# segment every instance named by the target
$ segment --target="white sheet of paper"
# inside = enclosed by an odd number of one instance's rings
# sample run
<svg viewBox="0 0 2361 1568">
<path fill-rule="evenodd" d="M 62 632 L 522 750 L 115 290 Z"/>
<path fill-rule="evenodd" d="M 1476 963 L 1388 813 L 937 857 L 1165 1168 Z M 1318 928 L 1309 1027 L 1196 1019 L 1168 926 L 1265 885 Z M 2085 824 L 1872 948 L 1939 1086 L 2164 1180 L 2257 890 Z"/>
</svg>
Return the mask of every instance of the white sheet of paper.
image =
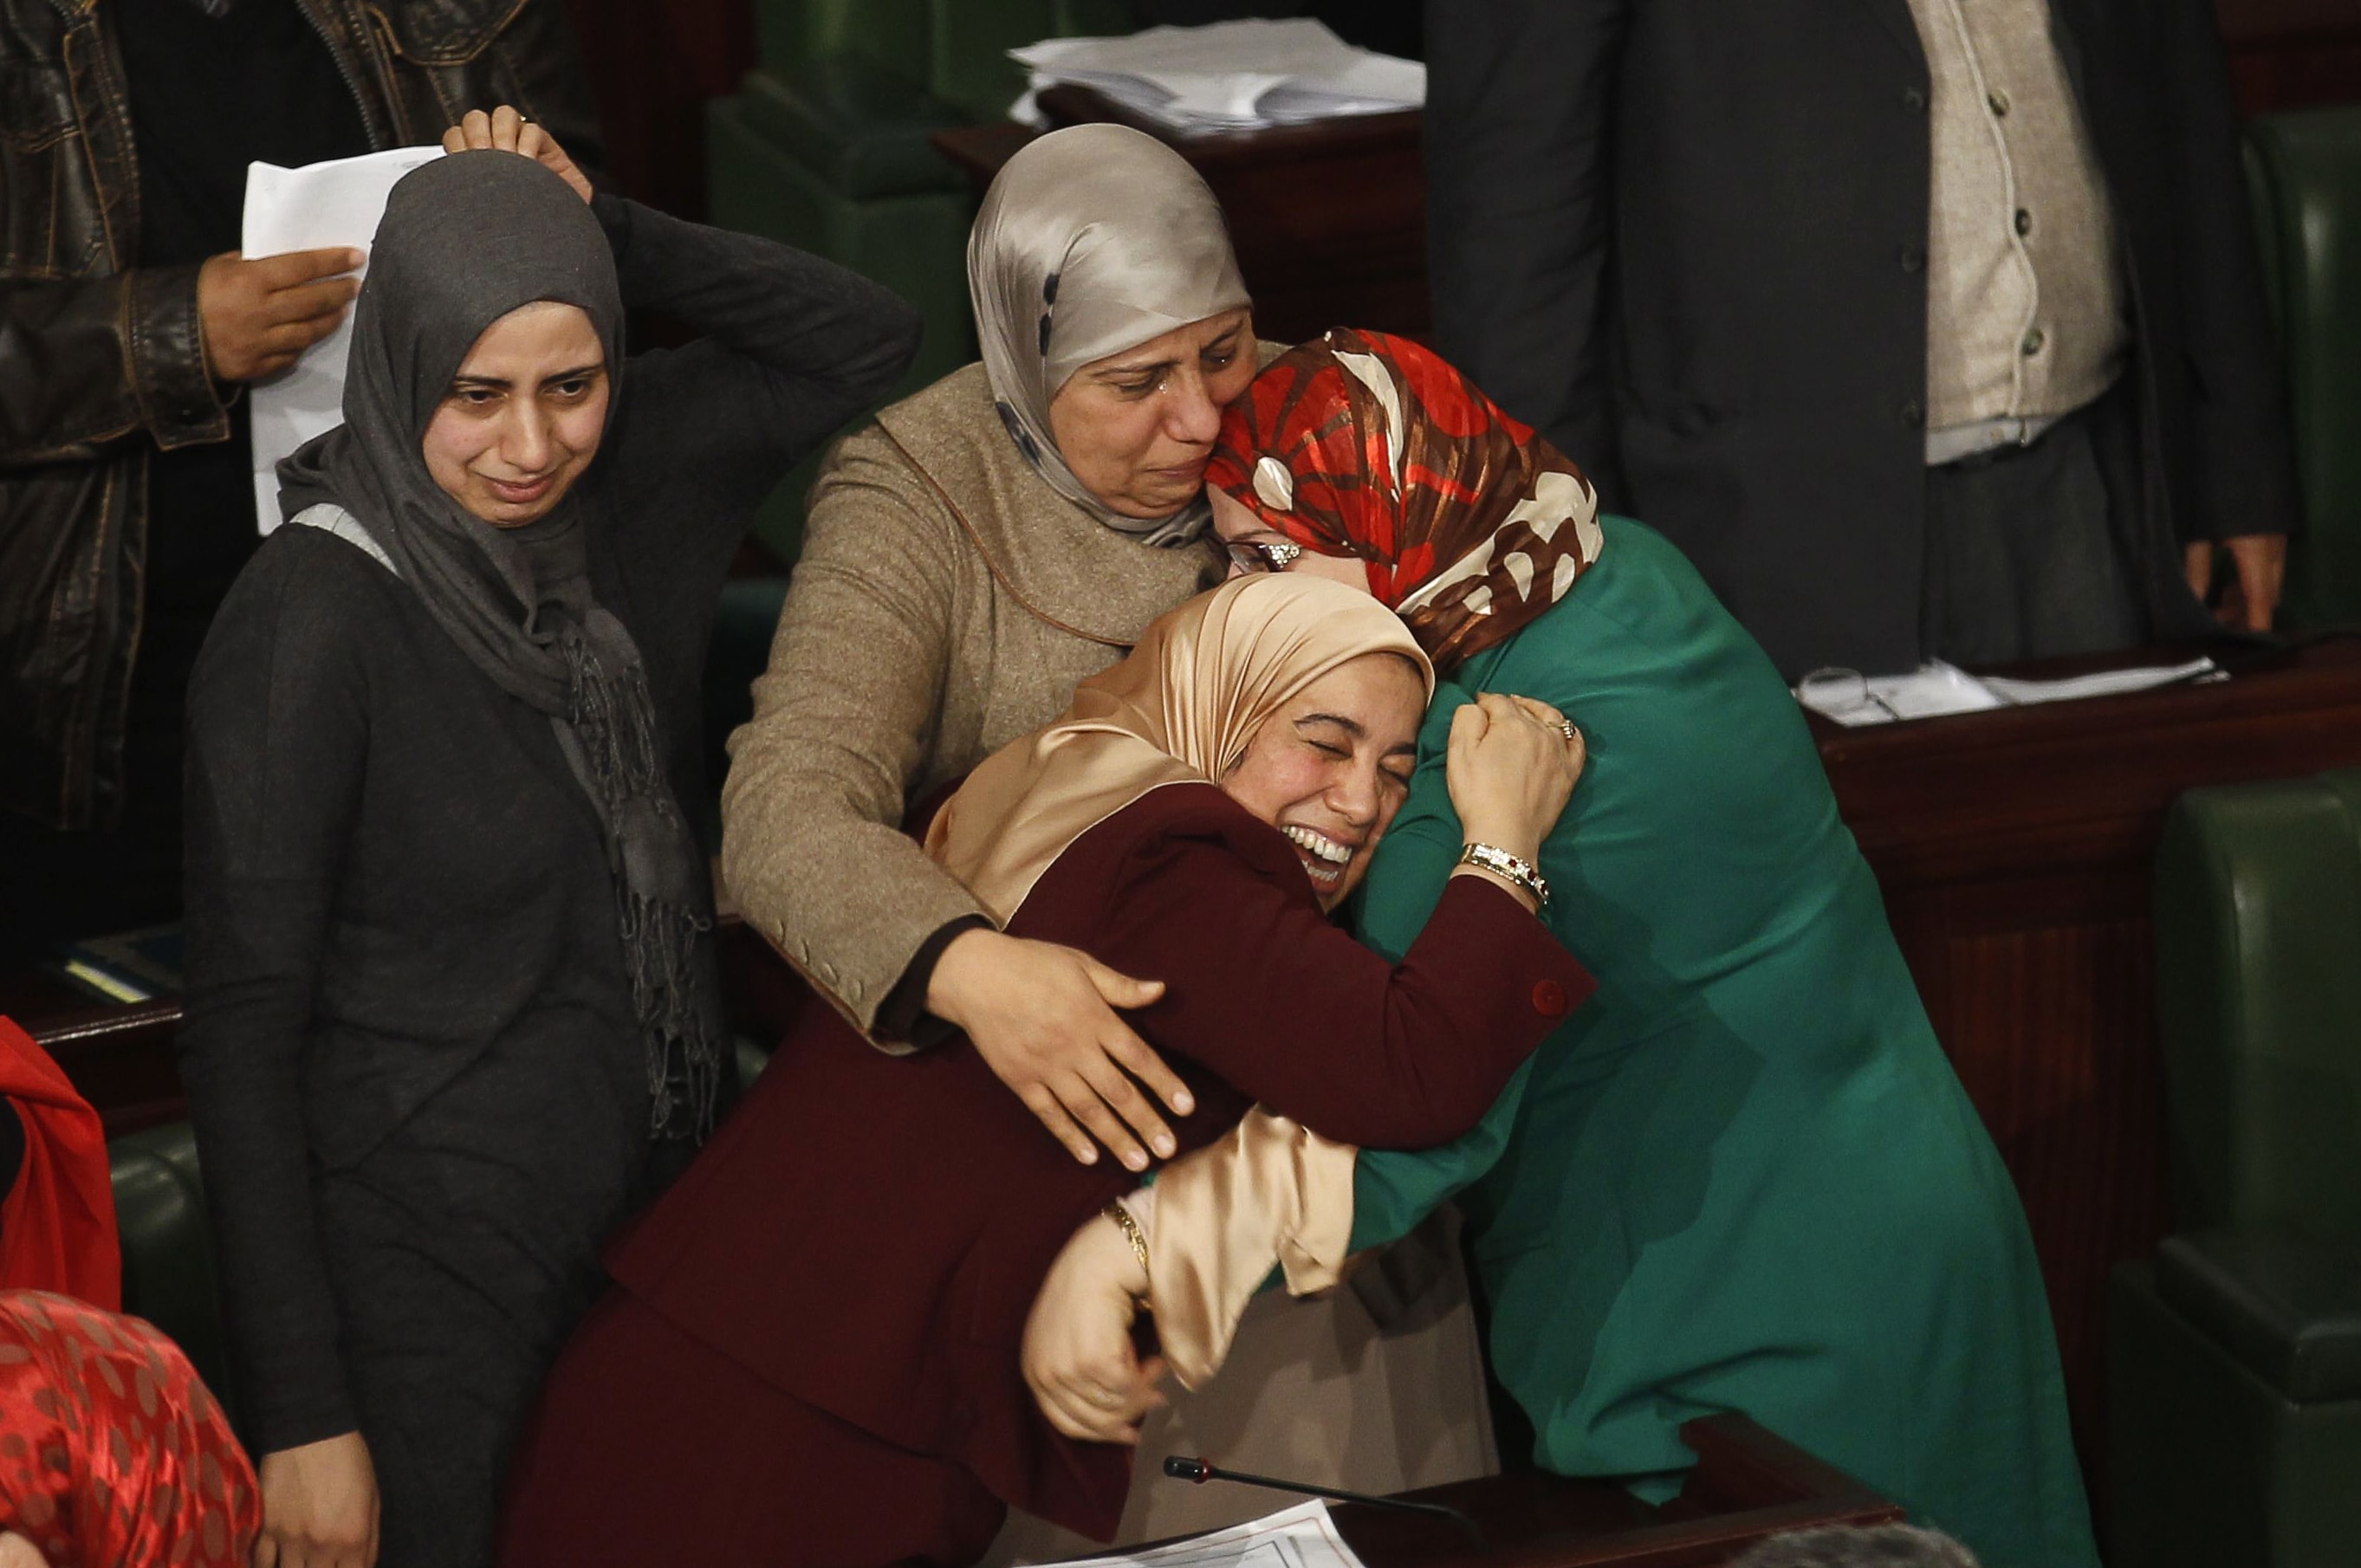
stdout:
<svg viewBox="0 0 2361 1568">
<path fill-rule="evenodd" d="M 2107 696 L 2146 690 L 2178 683 L 2223 678 L 2223 673 L 2212 658 L 2199 657 L 2176 665 L 2138 667 L 2050 680 L 2016 680 L 1995 676 L 1984 677 L 1983 684 L 2011 703 L 2021 705 Z"/>
<path fill-rule="evenodd" d="M 1052 38 L 1008 52 L 1031 69 L 1031 91 L 1065 82 L 1090 86 L 1165 125 L 1183 131 L 1248 127 L 1420 106 L 1425 94 L 1425 67 L 1419 62 L 1378 54 L 1346 44 L 1319 20 L 1246 18 L 1192 27 L 1161 26 L 1124 37 Z M 1025 119 L 1031 102 L 1030 91 L 1014 114 Z"/>
<path fill-rule="evenodd" d="M 1336 1530 L 1324 1502 L 1315 1499 L 1251 1521 L 1159 1547 L 1070 1562 L 1060 1568 L 1364 1568 Z"/>
<path fill-rule="evenodd" d="M 2021 680 L 1994 676 L 1974 677 L 1942 661 L 1932 661 L 1907 674 L 1863 678 L 1850 672 L 1817 672 L 1793 688 L 1801 704 L 1846 727 L 1865 727 L 1911 719 L 2057 701 L 2074 700 L 2147 690 L 2182 682 L 2224 678 L 2213 660 L 2201 657 L 2177 665 L 2136 667 L 2049 680 Z"/>
<path fill-rule="evenodd" d="M 256 161 L 248 169 L 241 241 L 242 255 L 257 258 L 340 245 L 368 249 L 393 185 L 403 176 L 443 153 L 439 146 L 398 148 L 291 170 Z M 280 522 L 275 466 L 304 442 L 342 422 L 341 396 L 350 337 L 350 313 L 335 331 L 306 351 L 290 368 L 248 388 L 258 532 L 269 534 Z"/>
</svg>

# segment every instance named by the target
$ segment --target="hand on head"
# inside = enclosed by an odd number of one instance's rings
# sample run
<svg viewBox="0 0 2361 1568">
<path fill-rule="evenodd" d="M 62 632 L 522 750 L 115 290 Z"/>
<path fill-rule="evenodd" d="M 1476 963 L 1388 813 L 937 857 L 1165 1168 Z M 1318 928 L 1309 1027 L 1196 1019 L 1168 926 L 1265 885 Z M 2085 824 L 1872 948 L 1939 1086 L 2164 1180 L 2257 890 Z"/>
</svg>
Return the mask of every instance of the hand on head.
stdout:
<svg viewBox="0 0 2361 1568">
<path fill-rule="evenodd" d="M 446 129 L 442 139 L 446 153 L 488 149 L 511 151 L 533 159 L 565 180 L 588 203 L 593 199 L 593 188 L 571 159 L 541 126 L 529 120 L 512 106 L 500 105 L 489 114 L 479 110 L 467 111 L 458 125 Z"/>
</svg>

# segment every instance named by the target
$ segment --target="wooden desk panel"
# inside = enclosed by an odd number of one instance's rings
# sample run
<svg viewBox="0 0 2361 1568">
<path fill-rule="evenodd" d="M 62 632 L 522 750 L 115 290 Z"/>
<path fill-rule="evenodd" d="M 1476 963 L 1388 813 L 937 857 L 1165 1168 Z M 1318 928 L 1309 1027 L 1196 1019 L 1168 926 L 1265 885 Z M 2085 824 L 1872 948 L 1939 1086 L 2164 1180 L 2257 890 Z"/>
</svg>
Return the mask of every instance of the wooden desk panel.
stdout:
<svg viewBox="0 0 2361 1568">
<path fill-rule="evenodd" d="M 2313 645 L 2270 667 L 2214 685 L 1856 730 L 1813 721 L 1841 812 L 1880 879 L 1894 927 L 1939 1036 L 2018 1186 L 2048 1281 L 2081 1451 L 2097 1490 L 2103 1429 L 2103 1313 L 2105 1276 L 2118 1261 L 2150 1255 L 2170 1227 L 2150 914 L 2152 861 L 2169 804 L 2189 788 L 2361 766 L 2361 644 L 2341 640 Z"/>
</svg>

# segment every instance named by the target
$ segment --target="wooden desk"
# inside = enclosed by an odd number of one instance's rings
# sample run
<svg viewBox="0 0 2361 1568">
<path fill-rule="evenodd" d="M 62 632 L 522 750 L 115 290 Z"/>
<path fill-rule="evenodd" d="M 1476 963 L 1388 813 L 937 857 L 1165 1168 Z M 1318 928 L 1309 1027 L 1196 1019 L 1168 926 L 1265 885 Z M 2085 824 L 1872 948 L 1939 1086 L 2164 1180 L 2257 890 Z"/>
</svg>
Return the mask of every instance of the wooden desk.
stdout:
<svg viewBox="0 0 2361 1568">
<path fill-rule="evenodd" d="M 2081 1452 L 2095 1485 L 2103 1434 L 2102 1331 L 2104 1277 L 2117 1261 L 2150 1255 L 2169 1227 L 2150 917 L 2151 866 L 2167 807 L 2186 789 L 2361 765 L 2361 643 L 2333 640 L 2222 684 L 1850 730 L 1813 720 L 1841 812 L 1880 880 L 1893 925 L 1940 1038 L 2019 1186 L 2046 1274 Z"/>
<path fill-rule="evenodd" d="M 1105 122 L 1131 125 L 1169 143 L 1202 175 L 1223 205 L 1245 281 L 1255 298 L 1257 331 L 1268 339 L 1297 343 L 1341 323 L 1419 336 L 1431 326 L 1425 254 L 1422 116 L 1418 111 L 1339 118 L 1312 125 L 1181 137 L 1147 121 L 1092 90 L 1068 86 L 1043 91 L 1038 103 L 1055 125 Z M 939 132 L 931 143 L 982 188 L 1035 133 L 1005 122 Z"/>
<path fill-rule="evenodd" d="M 1338 1530 L 1369 1568 L 1688 1568 L 1726 1563 L 1765 1537 L 1817 1525 L 1882 1523 L 1902 1519 L 1901 1508 L 1741 1416 L 1721 1416 L 1688 1422 L 1680 1435 L 1699 1456 L 1679 1496 L 1659 1508 L 1643 1504 L 1612 1481 L 1574 1480 L 1529 1471 L 1408 1492 L 1404 1497 L 1446 1504 L 1467 1515 L 1483 1533 L 1477 1542 L 1446 1521 L 1350 1505 L 1334 1506 Z"/>
</svg>

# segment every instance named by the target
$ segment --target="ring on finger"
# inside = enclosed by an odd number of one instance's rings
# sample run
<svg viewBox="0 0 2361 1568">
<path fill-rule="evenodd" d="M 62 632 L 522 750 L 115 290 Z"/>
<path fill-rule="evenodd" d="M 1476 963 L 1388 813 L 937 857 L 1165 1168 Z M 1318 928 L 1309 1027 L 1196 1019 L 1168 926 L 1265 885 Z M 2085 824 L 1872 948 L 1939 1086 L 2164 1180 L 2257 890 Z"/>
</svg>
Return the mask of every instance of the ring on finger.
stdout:
<svg viewBox="0 0 2361 1568">
<path fill-rule="evenodd" d="M 1570 719 L 1561 718 L 1552 726 L 1569 744 L 1580 739 L 1578 729 Z"/>
</svg>

